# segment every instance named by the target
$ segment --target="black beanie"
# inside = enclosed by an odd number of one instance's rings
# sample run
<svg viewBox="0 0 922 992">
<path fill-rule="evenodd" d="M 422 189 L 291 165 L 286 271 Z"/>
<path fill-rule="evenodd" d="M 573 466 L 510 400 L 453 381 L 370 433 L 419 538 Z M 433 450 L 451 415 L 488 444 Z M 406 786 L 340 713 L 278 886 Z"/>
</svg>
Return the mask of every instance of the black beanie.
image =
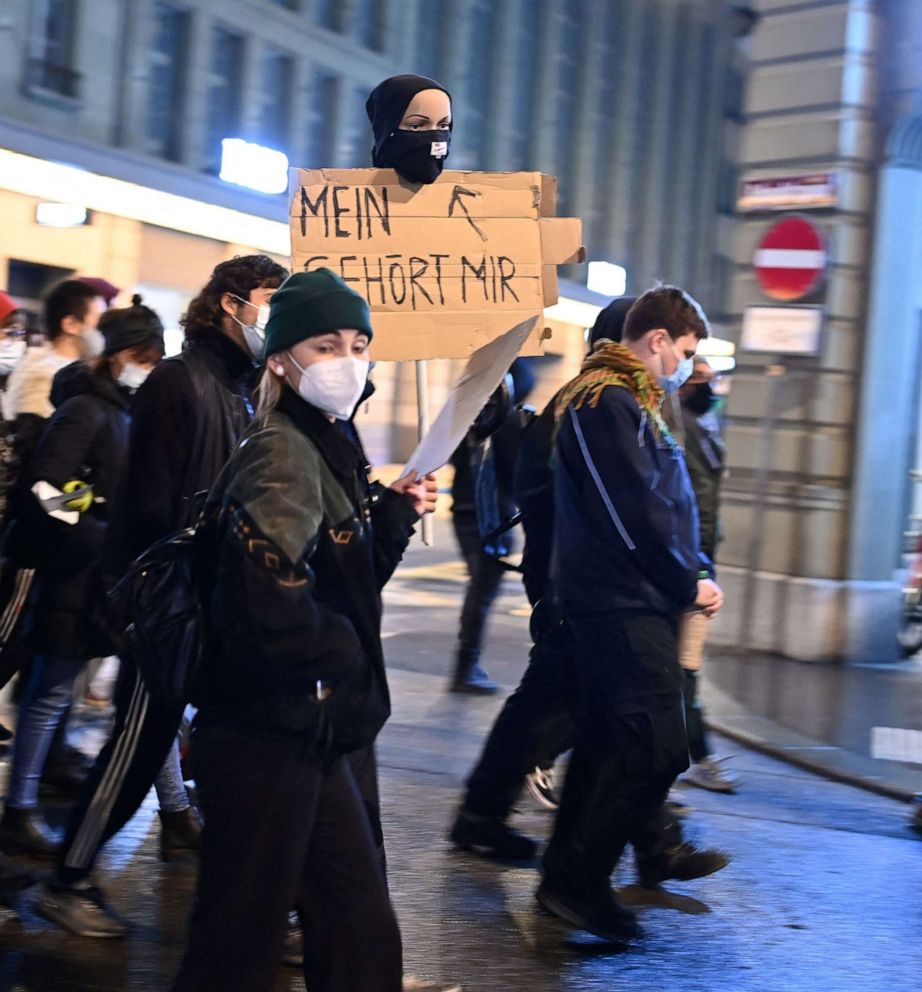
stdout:
<svg viewBox="0 0 922 992">
<path fill-rule="evenodd" d="M 441 84 L 427 77 L 409 74 L 390 77 L 377 85 L 366 100 L 366 112 L 372 127 L 374 138 L 374 146 L 372 152 L 372 159 L 374 167 L 387 167 L 378 158 L 382 145 L 392 132 L 398 129 L 408 106 L 416 94 L 425 90 L 434 89 L 442 91 L 451 99 L 451 94 Z"/>
<path fill-rule="evenodd" d="M 269 356 L 286 350 L 307 338 L 339 330 L 355 330 L 364 333 L 370 340 L 373 334 L 367 301 L 326 267 L 307 272 L 293 273 L 273 295 L 270 301 L 270 314 L 265 330 L 265 356 Z"/>
<path fill-rule="evenodd" d="M 621 343 L 624 322 L 628 312 L 636 301 L 636 297 L 620 297 L 613 300 L 600 311 L 593 326 L 589 332 L 588 343 L 590 352 L 599 340 L 606 339 Z"/>
<path fill-rule="evenodd" d="M 140 294 L 134 294 L 131 307 L 110 309 L 99 318 L 98 329 L 103 335 L 105 343 L 104 353 L 108 355 L 126 349 L 142 346 L 157 346 L 163 350 L 163 326 L 157 314 L 151 309 L 142 304 Z"/>
</svg>

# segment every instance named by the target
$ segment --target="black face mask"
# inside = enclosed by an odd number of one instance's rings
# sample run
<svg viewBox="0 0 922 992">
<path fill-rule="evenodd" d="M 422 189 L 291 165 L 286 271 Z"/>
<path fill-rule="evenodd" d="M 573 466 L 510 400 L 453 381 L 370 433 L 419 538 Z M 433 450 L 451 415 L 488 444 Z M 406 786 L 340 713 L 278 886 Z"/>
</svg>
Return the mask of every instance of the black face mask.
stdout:
<svg viewBox="0 0 922 992">
<path fill-rule="evenodd" d="M 452 133 L 448 130 L 411 131 L 398 129 L 391 133 L 384 142 L 375 157 L 375 166 L 392 168 L 408 181 L 415 183 L 431 184 L 440 176 L 449 148 Z M 433 154 L 434 149 L 439 155 Z"/>
<path fill-rule="evenodd" d="M 684 407 L 697 416 L 702 416 L 708 412 L 714 404 L 715 398 L 710 384 L 706 382 L 702 382 L 695 385 L 686 397 L 684 397 L 682 401 Z"/>
</svg>

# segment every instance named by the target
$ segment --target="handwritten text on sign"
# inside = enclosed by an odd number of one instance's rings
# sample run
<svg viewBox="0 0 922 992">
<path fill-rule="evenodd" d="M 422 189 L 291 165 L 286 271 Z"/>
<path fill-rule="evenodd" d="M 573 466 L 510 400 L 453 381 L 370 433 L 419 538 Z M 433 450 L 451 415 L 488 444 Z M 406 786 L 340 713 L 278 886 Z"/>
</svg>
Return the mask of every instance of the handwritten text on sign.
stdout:
<svg viewBox="0 0 922 992">
<path fill-rule="evenodd" d="M 376 351 L 387 347 L 390 316 L 404 315 L 399 332 L 404 337 L 415 327 L 424 335 L 438 334 L 441 343 L 435 350 L 427 344 L 431 357 L 461 357 L 557 299 L 555 265 L 574 259 L 579 252 L 580 222 L 548 216 L 554 206 L 554 181 L 535 173 L 506 174 L 445 172 L 435 184 L 414 188 L 401 183 L 392 170 L 324 170 L 297 172 L 290 207 L 294 271 L 329 267 L 366 298 L 375 314 L 376 331 L 385 331 L 380 344 L 376 333 Z M 458 340 L 447 339 L 456 330 Z"/>
</svg>

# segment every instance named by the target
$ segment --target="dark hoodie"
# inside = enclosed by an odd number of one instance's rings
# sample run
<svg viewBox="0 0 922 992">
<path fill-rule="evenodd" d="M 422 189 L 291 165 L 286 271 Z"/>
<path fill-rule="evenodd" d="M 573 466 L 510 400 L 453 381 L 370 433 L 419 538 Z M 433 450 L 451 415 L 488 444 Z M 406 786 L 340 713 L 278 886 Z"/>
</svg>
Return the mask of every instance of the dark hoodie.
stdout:
<svg viewBox="0 0 922 992">
<path fill-rule="evenodd" d="M 105 585 L 98 576 L 98 564 L 104 541 L 110 503 L 120 484 L 126 458 L 129 423 L 129 392 L 105 375 L 92 373 L 84 362 L 75 362 L 62 369 L 53 380 L 51 399 L 56 408 L 23 472 L 28 533 L 38 571 L 36 586 L 30 608 L 29 628 L 34 649 L 49 654 L 77 659 L 89 658 L 106 648 L 98 632 L 95 617 L 100 608 Z M 30 491 L 37 482 L 45 481 L 59 491 L 75 479 L 93 486 L 94 503 L 72 524 L 52 517 Z"/>
</svg>

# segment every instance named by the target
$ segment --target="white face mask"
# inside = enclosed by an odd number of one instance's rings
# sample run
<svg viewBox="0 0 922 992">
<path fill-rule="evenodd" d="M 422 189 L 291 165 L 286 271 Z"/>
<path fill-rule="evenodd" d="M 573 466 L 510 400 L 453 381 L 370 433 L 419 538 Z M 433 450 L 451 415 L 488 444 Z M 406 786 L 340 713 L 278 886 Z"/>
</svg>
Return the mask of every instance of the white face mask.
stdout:
<svg viewBox="0 0 922 992">
<path fill-rule="evenodd" d="M 317 362 L 304 369 L 288 351 L 292 362 L 300 372 L 298 391 L 303 399 L 329 416 L 342 420 L 348 420 L 352 415 L 367 385 L 370 361 L 352 356 L 342 357 Z"/>
<path fill-rule="evenodd" d="M 96 327 L 85 329 L 80 335 L 81 343 L 81 350 L 84 358 L 95 358 L 99 356 L 103 353 L 105 346 L 105 340 L 103 334 Z"/>
<path fill-rule="evenodd" d="M 150 368 L 140 366 L 134 363 L 126 362 L 117 378 L 119 384 L 133 392 L 141 386 L 150 374 Z"/>
<path fill-rule="evenodd" d="M 6 338 L 0 340 L 0 356 L 8 360 L 15 360 L 22 356 L 26 348 L 26 343 L 24 339 L 20 338 Z"/>
<path fill-rule="evenodd" d="M 240 303 L 256 309 L 256 318 L 254 324 L 246 324 L 233 315 L 232 317 L 241 329 L 248 349 L 252 357 L 257 360 L 264 358 L 265 328 L 269 318 L 270 308 L 268 304 L 255 305 L 239 297 L 235 297 Z"/>
</svg>

